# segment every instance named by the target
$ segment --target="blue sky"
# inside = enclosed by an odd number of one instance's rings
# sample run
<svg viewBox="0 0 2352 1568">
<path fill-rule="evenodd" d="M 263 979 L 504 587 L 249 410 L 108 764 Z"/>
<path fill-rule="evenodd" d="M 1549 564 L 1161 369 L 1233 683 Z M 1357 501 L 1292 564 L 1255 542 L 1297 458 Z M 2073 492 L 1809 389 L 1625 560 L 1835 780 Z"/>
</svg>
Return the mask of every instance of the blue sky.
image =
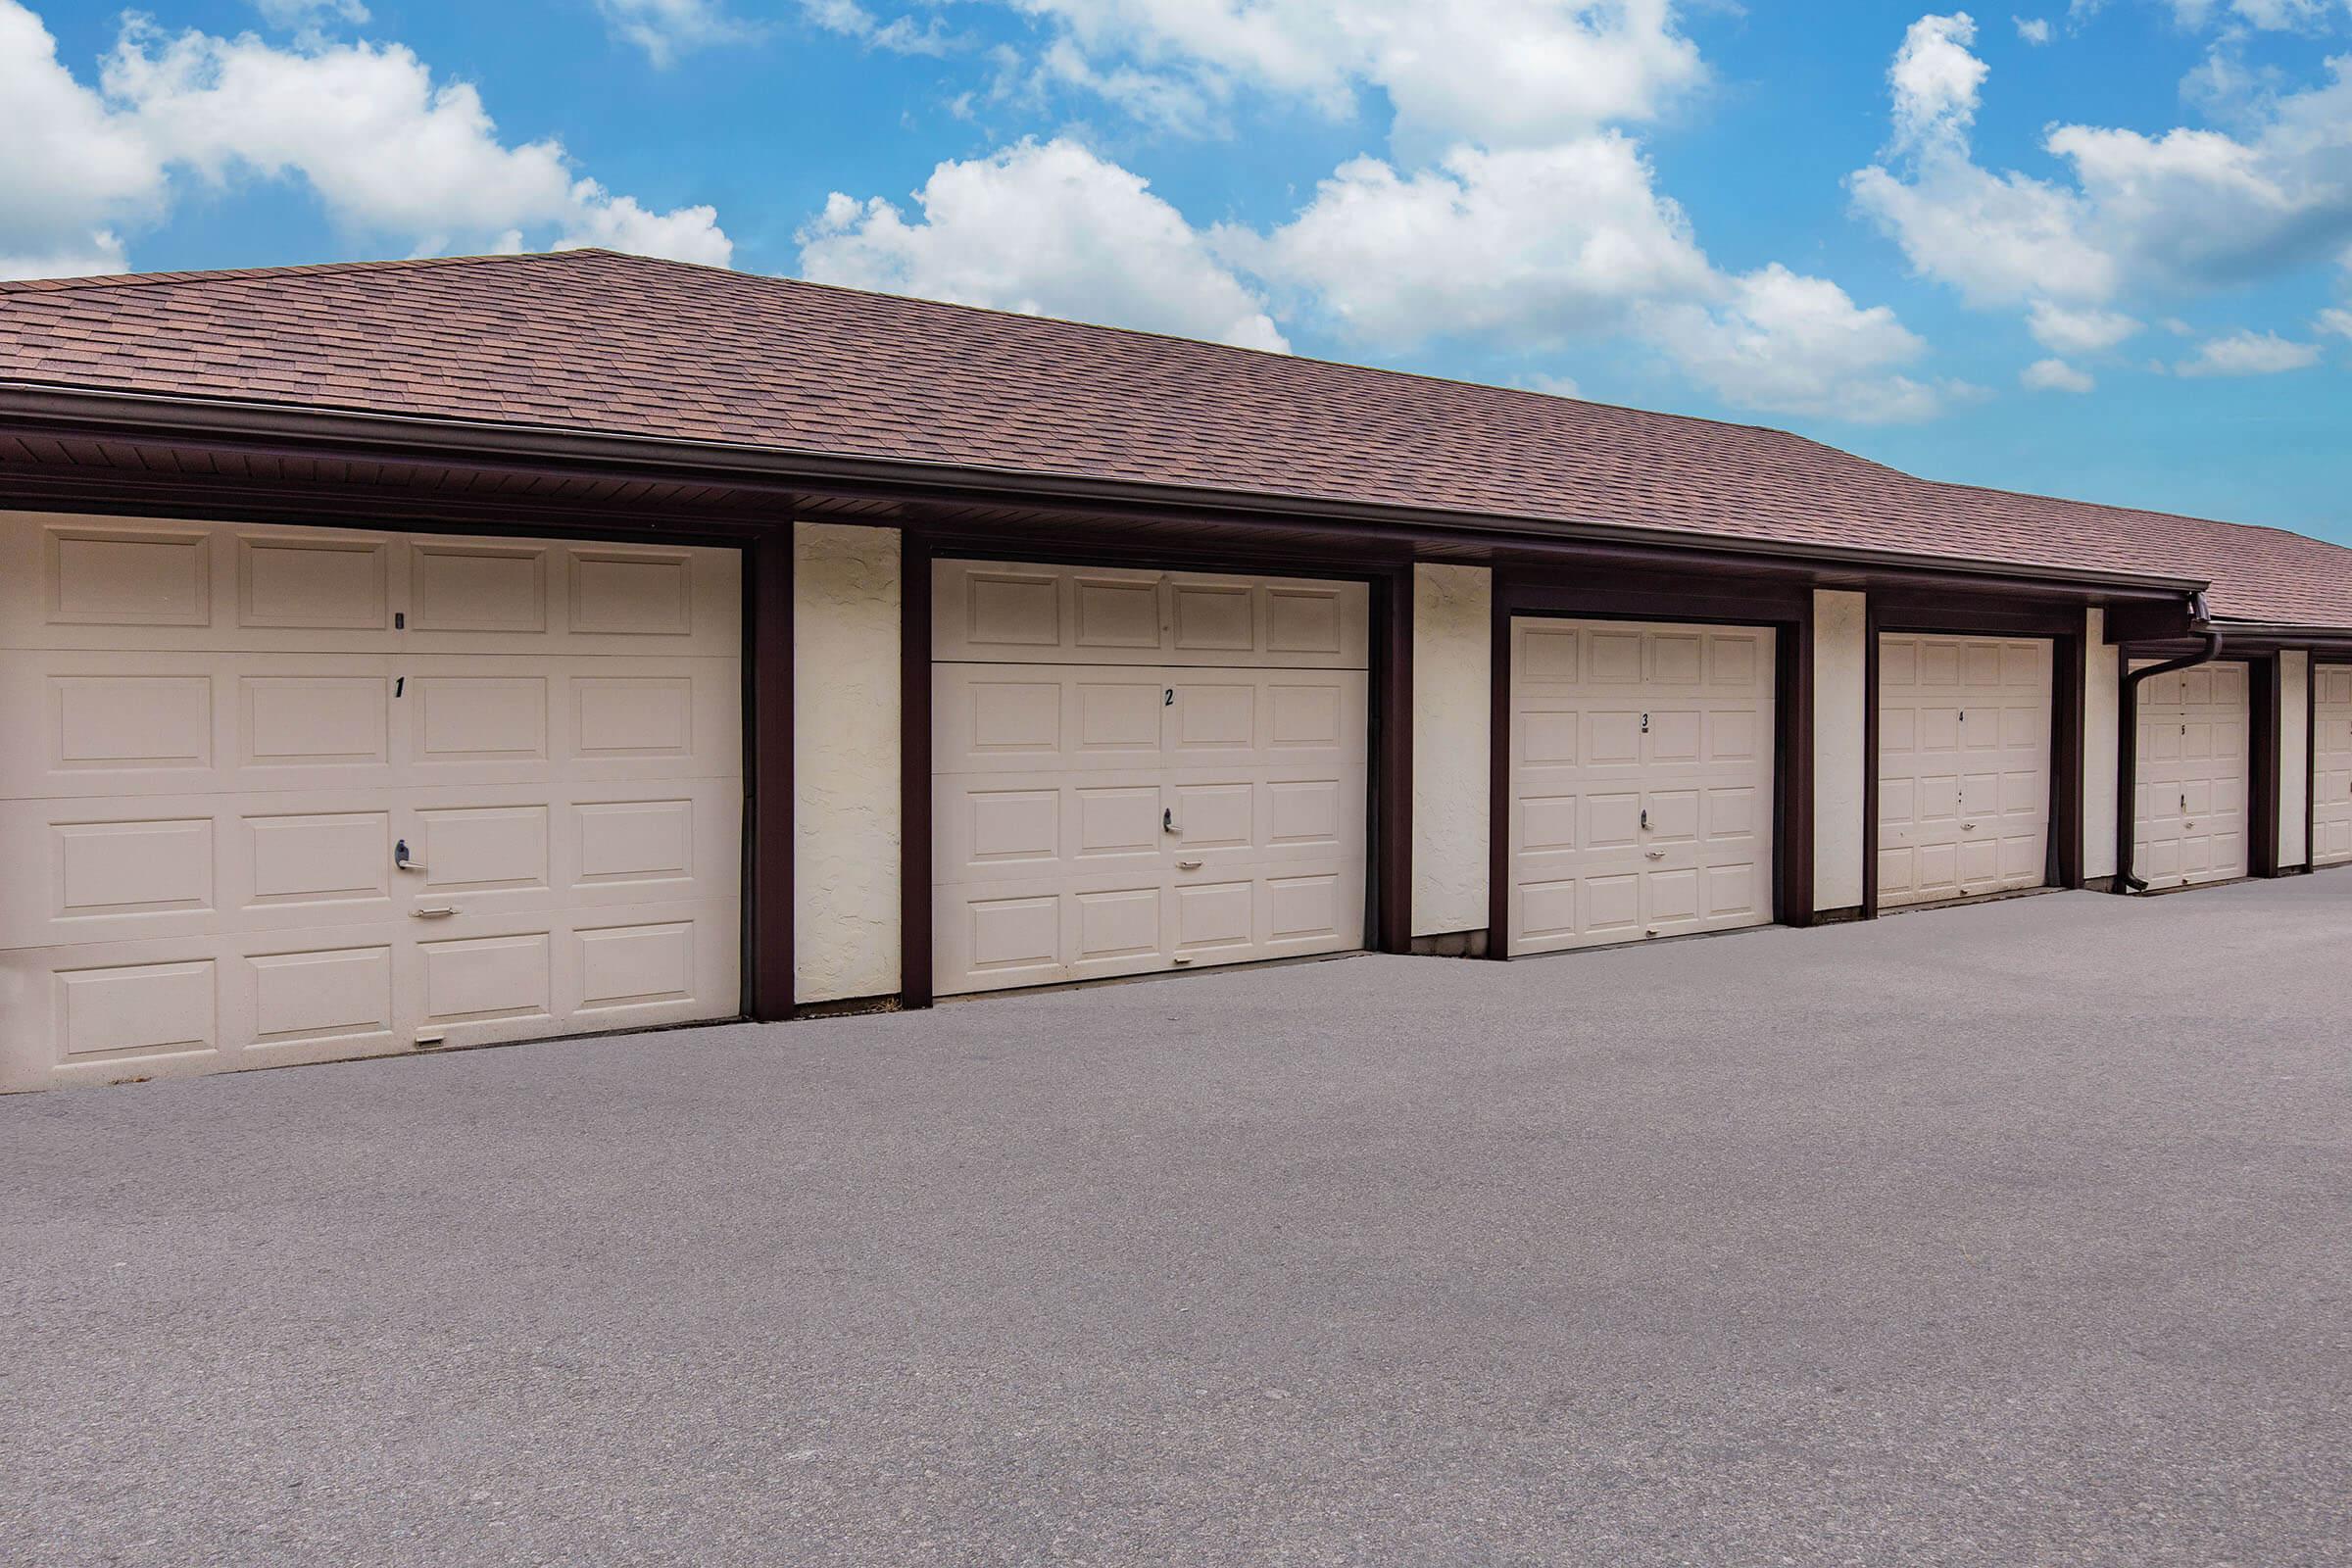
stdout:
<svg viewBox="0 0 2352 1568">
<path fill-rule="evenodd" d="M 145 8 L 0 0 L 0 147 L 1 268 L 11 275 L 235 266 L 592 243 L 1790 427 L 1926 475 L 2285 525 L 2352 542 L 2343 479 L 2352 385 L 2352 0 L 2066 0 L 1973 14 L 1886 4 L 1628 0 L 154 0 Z"/>
</svg>

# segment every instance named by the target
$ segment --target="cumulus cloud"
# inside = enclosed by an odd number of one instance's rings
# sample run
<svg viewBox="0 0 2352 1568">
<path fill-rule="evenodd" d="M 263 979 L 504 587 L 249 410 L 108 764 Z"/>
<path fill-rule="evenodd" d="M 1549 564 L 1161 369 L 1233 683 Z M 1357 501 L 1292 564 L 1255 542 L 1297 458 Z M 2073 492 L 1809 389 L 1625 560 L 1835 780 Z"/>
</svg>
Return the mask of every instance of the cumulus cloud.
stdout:
<svg viewBox="0 0 2352 1568">
<path fill-rule="evenodd" d="M 2053 38 L 2052 24 L 2047 19 L 2013 17 L 2013 23 L 2021 39 L 2032 46 L 2047 45 Z"/>
<path fill-rule="evenodd" d="M 2182 126 L 2155 135 L 2121 128 L 2060 123 L 2044 133 L 2044 149 L 2068 168 L 2065 180 L 1988 170 L 1976 163 L 1968 134 L 1985 70 L 1970 52 L 1974 24 L 1959 15 L 1922 18 L 1909 31 L 1891 69 L 1891 157 L 1851 176 L 1856 206 L 1899 244 L 1917 272 L 1949 284 L 1977 306 L 2053 301 L 2099 306 L 2132 289 L 2194 291 L 2226 287 L 2339 255 L 2352 232 L 2352 56 L 2327 62 L 2327 81 L 2306 90 L 2264 97 L 2239 134 Z"/>
<path fill-rule="evenodd" d="M 2200 343 L 2196 355 L 2174 366 L 2174 372 L 2185 376 L 2244 376 L 2273 374 L 2308 368 L 2318 363 L 2323 353 L 2318 345 L 2287 340 L 2274 333 L 2243 330 Z"/>
<path fill-rule="evenodd" d="M 1463 0 L 1444 6 L 1401 0 L 1012 0 L 1104 73 L 1100 79 L 1128 82 L 1127 98 L 1149 100 L 1182 88 L 1213 100 L 1245 86 L 1309 102 L 1335 117 L 1351 113 L 1366 90 L 1379 93 L 1393 107 L 1399 135 L 1424 144 L 1542 145 L 1589 132 L 1606 123 L 1650 119 L 1705 77 L 1697 50 L 1675 24 L 1673 0 Z M 1171 84 L 1150 95 L 1134 88 L 1138 71 L 1159 75 Z"/>
<path fill-rule="evenodd" d="M 2020 383 L 2029 390 L 2057 391 L 2075 394 L 2087 394 L 2095 389 L 2095 380 L 2090 374 L 2072 366 L 2062 359 L 2051 357 L 2037 361 L 2027 367 L 2020 374 Z"/>
<path fill-rule="evenodd" d="M 1443 335 L 1510 334 L 1535 347 L 1620 321 L 1634 302 L 1688 297 L 1706 290 L 1712 273 L 1679 206 L 1655 192 L 1648 167 L 1629 138 L 1606 133 L 1554 147 L 1492 152 L 1462 146 L 1446 156 L 1440 168 L 1405 174 L 1379 159 L 1358 158 L 1341 166 L 1298 216 L 1263 238 L 1243 230 L 1219 230 L 1219 250 L 1329 315 L 1359 339 L 1396 348 Z"/>
<path fill-rule="evenodd" d="M 427 66 L 406 47 L 305 37 L 282 49 L 254 35 L 168 34 L 142 19 L 130 18 L 103 65 L 98 89 L 85 88 L 60 67 L 46 30 L 17 0 L 0 0 L 0 143 L 41 154 L 0 160 L 0 261 L 13 275 L 38 275 L 74 262 L 79 270 L 120 270 L 125 263 L 119 229 L 161 217 L 179 178 L 224 186 L 241 179 L 301 180 L 344 228 L 421 252 L 590 243 L 717 265 L 728 262 L 732 246 L 708 206 L 655 212 L 582 174 L 554 140 L 507 144 L 472 85 L 436 81 Z"/>
<path fill-rule="evenodd" d="M 1279 352 L 1289 346 L 1258 299 L 1211 250 L 1203 237 L 1140 177 L 1070 140 L 1021 143 L 988 158 L 940 164 L 915 197 L 921 216 L 911 220 L 892 202 L 832 194 L 819 218 L 801 233 L 801 271 L 814 280 L 1028 313 L 1142 327 Z"/>
<path fill-rule="evenodd" d="M 1799 275 L 1777 264 L 1726 282 L 1725 297 L 1714 305 L 1687 304 L 1646 310 L 1643 330 L 1685 373 L 1735 404 L 1781 413 L 1832 417 L 1866 423 L 1909 422 L 1936 416 L 1960 388 L 1933 386 L 1898 371 L 1923 356 L 1928 346 L 1883 306 L 1860 308 L 1831 280 Z"/>
<path fill-rule="evenodd" d="M 9 150 L 0 160 L 0 276 L 78 275 L 122 270 L 126 262 L 120 227 L 159 213 L 165 196 L 165 173 L 135 122 L 115 113 L 74 79 L 58 60 L 55 41 L 35 15 L 12 0 L 0 0 L 0 146 Z"/>
</svg>

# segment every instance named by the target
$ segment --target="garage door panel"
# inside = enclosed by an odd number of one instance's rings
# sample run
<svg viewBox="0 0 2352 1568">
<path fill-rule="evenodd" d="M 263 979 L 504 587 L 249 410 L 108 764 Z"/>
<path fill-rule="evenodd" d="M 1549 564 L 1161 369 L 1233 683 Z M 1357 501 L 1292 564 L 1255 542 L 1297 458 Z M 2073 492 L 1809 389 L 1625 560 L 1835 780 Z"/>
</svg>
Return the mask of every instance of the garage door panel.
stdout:
<svg viewBox="0 0 2352 1568">
<path fill-rule="evenodd" d="M 1513 624 L 1512 953 L 1526 953 L 1760 922 L 1769 917 L 1769 884 L 1753 867 L 1769 863 L 1773 660 L 1769 634 L 1744 629 L 1530 619 Z"/>
<path fill-rule="evenodd" d="M 2039 886 L 2045 879 L 2051 748 L 2053 655 L 2045 640 L 1887 633 L 1879 640 L 1878 904 L 1885 907 Z"/>
<path fill-rule="evenodd" d="M 2314 728 L 2312 813 L 2314 864 L 2332 864 L 2352 860 L 2352 666 L 2315 663 L 2313 667 Z"/>
<path fill-rule="evenodd" d="M 932 657 L 948 663 L 1143 665 L 1209 667 L 1363 668 L 1369 661 L 1369 594 L 1362 584 L 1189 572 L 1158 572 L 966 561 L 934 562 Z"/>
</svg>

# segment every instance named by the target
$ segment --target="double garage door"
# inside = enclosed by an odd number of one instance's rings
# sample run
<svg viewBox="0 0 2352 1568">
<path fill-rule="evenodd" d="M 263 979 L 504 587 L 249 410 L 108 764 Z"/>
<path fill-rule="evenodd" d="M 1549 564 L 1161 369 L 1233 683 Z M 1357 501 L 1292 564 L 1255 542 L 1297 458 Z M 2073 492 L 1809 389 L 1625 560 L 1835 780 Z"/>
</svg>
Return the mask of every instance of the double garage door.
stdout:
<svg viewBox="0 0 2352 1568">
<path fill-rule="evenodd" d="M 269 1064 L 717 1017 L 739 1012 L 741 796 L 740 561 L 729 551 L 18 515 L 0 525 L 0 1083 L 12 1088 Z"/>
<path fill-rule="evenodd" d="M 1359 949 L 1366 929 L 1368 589 L 1356 583 L 941 560 L 933 564 L 933 892 L 935 991 L 947 995 Z"/>
</svg>

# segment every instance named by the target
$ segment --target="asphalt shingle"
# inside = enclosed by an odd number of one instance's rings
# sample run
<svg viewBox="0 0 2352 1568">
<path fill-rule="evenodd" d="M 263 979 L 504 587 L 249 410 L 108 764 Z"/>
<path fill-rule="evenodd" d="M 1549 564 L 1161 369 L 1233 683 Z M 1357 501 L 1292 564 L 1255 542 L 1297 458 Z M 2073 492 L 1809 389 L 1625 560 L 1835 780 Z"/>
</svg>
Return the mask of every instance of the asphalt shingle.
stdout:
<svg viewBox="0 0 2352 1568">
<path fill-rule="evenodd" d="M 2352 628 L 2352 550 L 2280 530 L 1927 481 L 1788 432 L 605 252 L 578 252 L 0 283 L 0 381 L 254 400 L 288 405 L 718 442 L 827 456 L 948 465 L 1055 477 L 1186 485 L 1240 494 L 1515 518 L 1540 526 L 1614 525 L 1767 543 L 1875 549 L 2035 567 L 2210 579 L 2214 613 L 2227 618 Z"/>
</svg>

